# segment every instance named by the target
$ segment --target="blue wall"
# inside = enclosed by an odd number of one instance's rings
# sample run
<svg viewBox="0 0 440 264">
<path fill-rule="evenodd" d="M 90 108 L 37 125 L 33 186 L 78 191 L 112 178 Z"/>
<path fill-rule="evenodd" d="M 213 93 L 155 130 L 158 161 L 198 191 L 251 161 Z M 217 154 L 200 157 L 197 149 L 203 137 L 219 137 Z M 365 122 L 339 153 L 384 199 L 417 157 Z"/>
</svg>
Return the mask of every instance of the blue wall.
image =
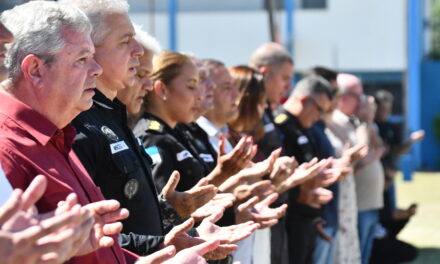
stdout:
<svg viewBox="0 0 440 264">
<path fill-rule="evenodd" d="M 421 86 L 421 126 L 426 132 L 425 139 L 421 142 L 422 160 L 422 168 L 440 170 L 440 143 L 434 136 L 432 130 L 434 117 L 440 114 L 440 62 L 436 61 L 426 61 L 422 63 Z"/>
</svg>

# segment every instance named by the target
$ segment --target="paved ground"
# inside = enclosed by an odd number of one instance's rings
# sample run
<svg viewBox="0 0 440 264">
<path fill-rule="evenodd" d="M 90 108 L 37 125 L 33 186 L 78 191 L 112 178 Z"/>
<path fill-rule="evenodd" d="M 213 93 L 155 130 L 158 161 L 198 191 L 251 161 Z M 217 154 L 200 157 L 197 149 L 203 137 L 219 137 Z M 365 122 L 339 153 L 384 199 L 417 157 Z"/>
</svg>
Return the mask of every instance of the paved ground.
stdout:
<svg viewBox="0 0 440 264">
<path fill-rule="evenodd" d="M 400 207 L 406 207 L 415 201 L 419 205 L 417 214 L 400 234 L 399 238 L 415 245 L 420 248 L 420 254 L 417 260 L 410 264 L 440 264 L 440 173 L 429 173 L 419 172 L 414 175 L 412 182 L 403 182 L 400 175 L 396 178 L 398 195 L 398 203 Z"/>
</svg>

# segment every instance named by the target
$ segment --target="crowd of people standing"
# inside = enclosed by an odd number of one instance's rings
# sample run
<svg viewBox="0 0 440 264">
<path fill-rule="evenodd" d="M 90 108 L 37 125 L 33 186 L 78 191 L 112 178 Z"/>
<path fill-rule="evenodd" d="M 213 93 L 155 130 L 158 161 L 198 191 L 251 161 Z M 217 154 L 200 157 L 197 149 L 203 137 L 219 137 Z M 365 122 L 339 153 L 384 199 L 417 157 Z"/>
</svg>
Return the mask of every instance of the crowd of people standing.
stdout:
<svg viewBox="0 0 440 264">
<path fill-rule="evenodd" d="M 248 63 L 228 68 L 221 60 L 162 50 L 160 44 L 139 26 L 133 25 L 128 16 L 129 4 L 124 0 L 62 0 L 58 2 L 32 1 L 3 12 L 0 17 L 0 62 L 4 64 L 0 96 L 0 164 L 5 177 L 0 179 L 0 185 L 15 188 L 0 209 L 0 263 L 127 263 L 150 264 L 240 263 L 244 264 L 325 263 L 397 263 L 415 258 L 416 249 L 395 237 L 416 210 L 416 204 L 405 210 L 396 208 L 393 178 L 397 170 L 396 159 L 414 143 L 423 138 L 423 131 L 414 132 L 407 141 L 401 140 L 388 119 L 393 99 L 390 93 L 382 90 L 373 96 L 365 95 L 361 80 L 356 76 L 321 67 L 311 68 L 293 88 L 294 60 L 279 43 L 265 43 L 252 52 Z"/>
</svg>

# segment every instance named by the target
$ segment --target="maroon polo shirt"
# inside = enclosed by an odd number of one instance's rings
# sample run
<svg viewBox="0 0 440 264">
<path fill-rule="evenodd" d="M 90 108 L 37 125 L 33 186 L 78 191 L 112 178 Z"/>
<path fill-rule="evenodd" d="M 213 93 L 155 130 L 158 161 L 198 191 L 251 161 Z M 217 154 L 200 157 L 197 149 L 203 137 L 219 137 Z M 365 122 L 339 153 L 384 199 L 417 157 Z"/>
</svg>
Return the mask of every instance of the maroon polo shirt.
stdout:
<svg viewBox="0 0 440 264">
<path fill-rule="evenodd" d="M 77 157 L 71 149 L 76 130 L 70 125 L 60 130 L 46 118 L 23 103 L 7 94 L 0 92 L 0 163 L 9 180 L 14 188 L 26 189 L 34 177 L 40 174 L 46 176 L 48 183 L 46 192 L 36 205 L 40 213 L 55 210 L 58 202 L 65 199 L 67 195 L 73 192 L 77 194 L 79 203 L 84 205 L 104 199 L 99 187 L 96 187 Z M 115 237 L 115 245 L 110 248 L 104 248 L 87 255 L 71 259 L 68 263 L 94 263 L 119 263 L 123 264 L 127 263 L 126 258 Z"/>
</svg>

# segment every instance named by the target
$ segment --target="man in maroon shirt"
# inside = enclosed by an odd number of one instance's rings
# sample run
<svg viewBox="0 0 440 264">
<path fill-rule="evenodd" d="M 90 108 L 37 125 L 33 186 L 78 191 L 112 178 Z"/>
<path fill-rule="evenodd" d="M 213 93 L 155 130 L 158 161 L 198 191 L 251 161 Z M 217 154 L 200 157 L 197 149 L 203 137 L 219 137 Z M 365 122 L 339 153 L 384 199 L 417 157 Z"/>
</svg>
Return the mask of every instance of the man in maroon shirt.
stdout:
<svg viewBox="0 0 440 264">
<path fill-rule="evenodd" d="M 2 14 L 1 20 L 14 35 L 15 39 L 8 50 L 6 61 L 9 77 L 2 85 L 3 91 L 0 96 L 0 162 L 13 187 L 25 189 L 36 175 L 41 174 L 47 177 L 47 189 L 43 196 L 36 204 L 40 213 L 55 209 L 59 201 L 65 200 L 67 195 L 73 192 L 77 194 L 79 203 L 88 209 L 96 220 L 89 237 L 69 263 L 127 263 L 128 258 L 114 240 L 122 227 L 117 221 L 128 217 L 128 210 L 119 209 L 119 202 L 111 200 L 104 200 L 99 188 L 95 186 L 71 148 L 75 131 L 69 124 L 75 116 L 91 107 L 96 79 L 102 72 L 101 68 L 93 59 L 94 47 L 90 38 L 91 26 L 86 16 L 77 9 L 52 2 L 36 1 L 19 6 Z"/>
</svg>

